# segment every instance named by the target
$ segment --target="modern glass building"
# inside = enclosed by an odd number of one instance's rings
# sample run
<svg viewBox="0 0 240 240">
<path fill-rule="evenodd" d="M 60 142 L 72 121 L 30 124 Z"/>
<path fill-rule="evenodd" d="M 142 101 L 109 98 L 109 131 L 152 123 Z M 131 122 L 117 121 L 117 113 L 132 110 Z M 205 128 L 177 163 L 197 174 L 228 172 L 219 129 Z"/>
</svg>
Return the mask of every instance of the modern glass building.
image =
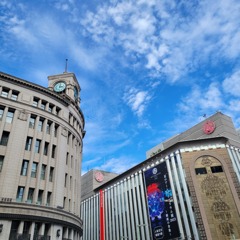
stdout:
<svg viewBox="0 0 240 240">
<path fill-rule="evenodd" d="M 221 113 L 217 113 L 184 132 L 160 144 L 147 152 L 147 159 L 139 164 L 97 188 L 93 189 L 95 193 L 81 202 L 81 217 L 83 221 L 83 240 L 119 240 L 126 239 L 133 240 L 184 239 L 219 240 L 240 239 L 240 138 L 232 122 L 231 118 Z"/>
<path fill-rule="evenodd" d="M 80 200 L 81 184 L 80 173 L 82 157 L 82 140 L 84 136 L 84 117 L 80 107 L 80 85 L 73 73 L 63 72 L 65 73 L 48 77 L 48 87 L 43 87 L 4 73 L 0 73 L 0 239 L 52 239 L 79 239 L 82 234 L 82 221 L 80 217 Z"/>
</svg>

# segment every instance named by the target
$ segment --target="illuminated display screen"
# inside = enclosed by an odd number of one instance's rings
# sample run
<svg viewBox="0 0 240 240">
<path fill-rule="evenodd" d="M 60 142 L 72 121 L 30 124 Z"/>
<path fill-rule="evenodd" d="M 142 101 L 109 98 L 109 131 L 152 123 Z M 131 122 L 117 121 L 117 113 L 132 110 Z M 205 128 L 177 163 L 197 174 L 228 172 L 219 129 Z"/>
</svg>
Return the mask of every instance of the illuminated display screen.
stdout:
<svg viewBox="0 0 240 240">
<path fill-rule="evenodd" d="M 180 237 L 180 233 L 177 221 L 177 218 L 174 205 L 172 192 L 170 184 L 169 179 L 166 162 L 162 163 L 144 172 L 147 196 L 149 215 L 151 225 L 152 235 L 154 240 L 162 239 L 166 240 L 175 238 Z"/>
</svg>

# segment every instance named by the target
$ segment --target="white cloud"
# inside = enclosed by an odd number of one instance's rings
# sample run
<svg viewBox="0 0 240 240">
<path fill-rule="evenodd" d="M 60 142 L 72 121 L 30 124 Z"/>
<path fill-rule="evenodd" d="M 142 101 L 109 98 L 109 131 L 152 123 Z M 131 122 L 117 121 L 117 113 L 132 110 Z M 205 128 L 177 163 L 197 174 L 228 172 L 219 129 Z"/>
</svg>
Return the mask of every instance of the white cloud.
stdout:
<svg viewBox="0 0 240 240">
<path fill-rule="evenodd" d="M 68 11 L 70 8 L 69 4 L 65 3 L 57 2 L 55 5 L 56 8 L 62 11 Z"/>
<path fill-rule="evenodd" d="M 138 128 L 149 129 L 151 129 L 152 128 L 148 120 L 140 118 L 138 124 L 137 123 Z"/>
<path fill-rule="evenodd" d="M 124 94 L 123 100 L 124 98 L 124 100 L 127 104 L 138 117 L 141 117 L 150 100 L 151 100 L 151 95 L 146 91 L 142 91 L 135 88 L 129 88 Z"/>
<path fill-rule="evenodd" d="M 231 112 L 235 112 L 237 115 L 240 111 L 240 99 L 234 99 L 229 102 L 228 110 Z"/>
<path fill-rule="evenodd" d="M 240 70 L 239 70 L 235 72 L 229 77 L 224 79 L 226 80 L 223 81 L 223 87 L 224 91 L 234 96 L 239 97 L 240 97 Z"/>
<path fill-rule="evenodd" d="M 101 169 L 103 170 L 112 172 L 120 174 L 121 173 L 134 166 L 139 162 L 140 162 L 140 159 L 137 161 L 133 158 L 129 156 L 122 156 L 118 158 L 111 158 L 107 160 L 106 160 L 101 164 L 98 166 L 96 166 L 97 169 Z"/>
<path fill-rule="evenodd" d="M 240 98 L 232 98 L 232 95 L 228 98 L 223 92 L 227 90 L 230 91 L 231 86 L 234 92 L 235 91 L 235 87 L 238 88 L 237 83 L 233 81 L 233 85 L 227 85 L 228 81 L 230 81 L 230 77 L 224 80 L 224 84 L 219 84 L 215 82 L 209 84 L 209 86 L 202 87 L 198 86 L 194 86 L 191 90 L 181 101 L 177 106 L 177 110 L 178 114 L 176 118 L 171 122 L 167 123 L 167 128 L 172 130 L 172 134 L 179 133 L 183 131 L 192 126 L 198 122 L 204 120 L 203 115 L 209 116 L 219 111 L 231 117 L 236 125 L 236 127 L 240 127 L 240 120 L 239 116 L 240 106 Z M 236 76 L 234 73 L 234 80 L 238 81 Z M 226 87 L 222 88 L 222 85 Z"/>
<path fill-rule="evenodd" d="M 220 109 L 224 106 L 222 93 L 221 92 L 217 83 L 212 83 L 206 88 L 201 88 L 198 86 L 194 86 L 192 90 L 182 101 L 178 106 L 179 106 L 180 111 L 185 112 L 195 112 L 196 110 L 207 111 L 219 110 Z"/>
<path fill-rule="evenodd" d="M 146 63 L 144 66 L 151 71 L 155 71 L 156 76 L 160 76 L 163 72 L 167 76 L 169 81 L 175 82 L 188 73 L 194 71 L 202 63 L 207 59 L 213 59 L 209 64 L 214 64 L 222 58 L 234 58 L 238 57 L 240 53 L 239 36 L 240 34 L 238 30 L 240 26 L 239 17 L 239 12 L 240 2 L 233 0 L 223 0 L 217 3 L 213 1 L 189 2 L 184 0 L 180 5 L 178 1 L 170 2 L 168 1 L 136 1 L 132 0 L 128 1 L 115 2 L 112 4 L 106 3 L 97 8 L 97 12 L 88 12 L 85 19 L 81 21 L 86 33 L 99 42 L 105 41 L 111 45 L 120 46 L 128 56 L 132 54 L 139 54 Z"/>
</svg>

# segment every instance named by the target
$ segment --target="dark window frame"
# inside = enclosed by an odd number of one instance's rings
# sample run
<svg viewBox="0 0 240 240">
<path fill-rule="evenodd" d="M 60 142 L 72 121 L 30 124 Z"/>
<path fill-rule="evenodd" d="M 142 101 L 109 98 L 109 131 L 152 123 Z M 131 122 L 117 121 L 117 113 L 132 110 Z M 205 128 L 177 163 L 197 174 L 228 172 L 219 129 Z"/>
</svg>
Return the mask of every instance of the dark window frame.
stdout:
<svg viewBox="0 0 240 240">
<path fill-rule="evenodd" d="M 195 168 L 195 171 L 196 175 L 208 174 L 207 173 L 207 169 L 204 167 L 200 167 L 202 168 Z"/>
</svg>

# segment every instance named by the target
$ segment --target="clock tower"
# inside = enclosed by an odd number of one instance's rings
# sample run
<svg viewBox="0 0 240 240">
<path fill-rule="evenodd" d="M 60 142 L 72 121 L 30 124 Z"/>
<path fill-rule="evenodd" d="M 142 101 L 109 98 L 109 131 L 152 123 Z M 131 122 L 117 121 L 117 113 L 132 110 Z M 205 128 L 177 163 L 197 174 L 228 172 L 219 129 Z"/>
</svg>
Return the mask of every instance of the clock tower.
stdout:
<svg viewBox="0 0 240 240">
<path fill-rule="evenodd" d="M 48 77 L 48 88 L 56 93 L 69 98 L 76 104 L 79 105 L 80 103 L 80 91 L 81 89 L 76 77 L 74 73 L 64 72 L 63 74 L 53 75 Z"/>
</svg>

